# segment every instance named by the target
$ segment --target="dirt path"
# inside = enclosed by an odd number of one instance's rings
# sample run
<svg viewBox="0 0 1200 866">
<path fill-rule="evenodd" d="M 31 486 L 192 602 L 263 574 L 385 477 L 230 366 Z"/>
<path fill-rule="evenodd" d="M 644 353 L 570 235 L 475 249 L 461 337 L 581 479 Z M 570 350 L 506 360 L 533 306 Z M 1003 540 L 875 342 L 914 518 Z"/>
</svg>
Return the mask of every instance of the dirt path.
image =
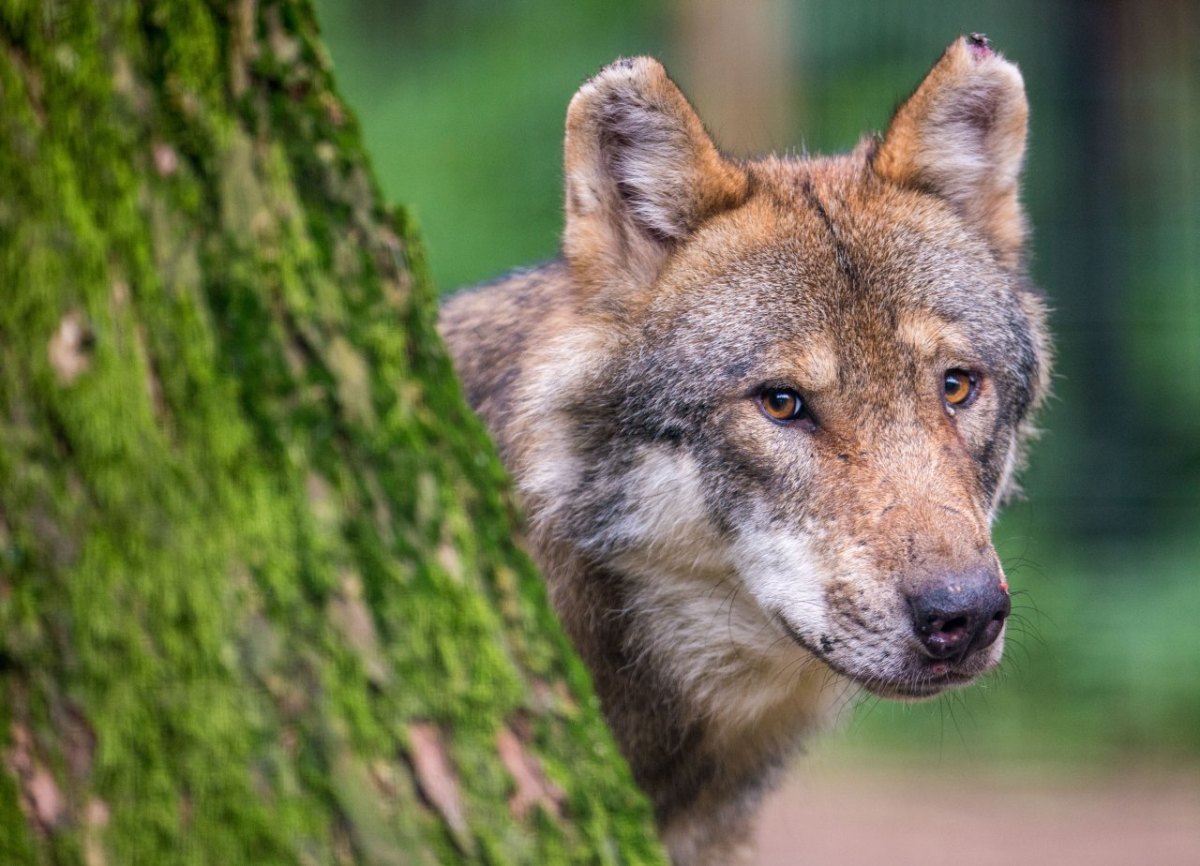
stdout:
<svg viewBox="0 0 1200 866">
<path fill-rule="evenodd" d="M 1090 866 L 1200 866 L 1200 769 L 1153 774 L 1141 771 L 1095 778 L 1050 777 L 958 766 L 872 772 L 863 768 L 802 767 L 790 784 L 767 804 L 759 836 L 759 866 L 834 864 L 841 866 L 930 866 L 934 864 Z"/>
</svg>

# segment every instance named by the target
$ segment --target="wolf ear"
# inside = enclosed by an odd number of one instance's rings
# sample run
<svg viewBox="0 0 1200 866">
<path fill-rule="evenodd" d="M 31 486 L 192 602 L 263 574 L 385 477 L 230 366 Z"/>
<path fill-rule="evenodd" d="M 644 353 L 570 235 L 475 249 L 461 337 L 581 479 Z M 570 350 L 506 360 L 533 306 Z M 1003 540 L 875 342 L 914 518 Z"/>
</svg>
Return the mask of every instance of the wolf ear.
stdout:
<svg viewBox="0 0 1200 866">
<path fill-rule="evenodd" d="M 706 218 L 743 201 L 749 184 L 744 170 L 721 157 L 687 100 L 655 59 L 641 57 L 616 61 L 582 86 L 571 102 L 567 116 L 565 150 L 566 214 L 563 253 L 584 284 L 596 286 L 617 282 L 630 286 L 646 286 L 655 278 L 670 250 L 689 237 Z"/>
<path fill-rule="evenodd" d="M 1026 232 L 1025 221 L 1018 199 L 1019 174 L 1025 149 L 1028 109 L 1022 78 L 1017 67 L 992 50 L 986 38 L 972 33 L 953 42 L 910 98 L 899 107 L 871 163 L 877 175 L 902 185 L 930 191 L 948 200 L 969 223 L 982 232 L 1006 267 L 1019 265 Z"/>
</svg>

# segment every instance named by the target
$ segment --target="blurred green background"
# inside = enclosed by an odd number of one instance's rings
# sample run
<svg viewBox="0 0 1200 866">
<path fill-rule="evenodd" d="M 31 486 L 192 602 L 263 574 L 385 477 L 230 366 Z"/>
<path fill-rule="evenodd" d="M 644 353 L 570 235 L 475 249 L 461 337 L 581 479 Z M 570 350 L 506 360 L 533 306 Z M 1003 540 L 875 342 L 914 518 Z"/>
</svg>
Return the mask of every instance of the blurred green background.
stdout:
<svg viewBox="0 0 1200 866">
<path fill-rule="evenodd" d="M 727 150 L 743 153 L 779 149 L 827 152 L 848 149 L 864 133 L 879 128 L 957 33 L 982 30 L 1024 72 L 1033 112 L 1024 196 L 1035 228 L 1033 271 L 1051 300 L 1057 348 L 1056 393 L 1024 479 L 1029 498 L 1009 508 L 996 530 L 997 544 L 1018 594 L 1003 671 L 983 685 L 927 705 L 870 704 L 860 708 L 836 747 L 858 753 L 918 756 L 931 753 L 1117 766 L 1135 762 L 1167 766 L 1200 758 L 1200 60 L 1200 5 L 1191 0 L 1103 2 L 1096 0 L 870 3 L 859 0 L 752 0 L 724 4 L 708 0 L 322 0 L 317 6 L 342 91 L 358 114 L 386 197 L 411 208 L 423 229 L 436 282 L 444 292 L 555 255 L 560 224 L 561 136 L 566 105 L 581 81 L 616 56 L 648 52 L 662 58 Z"/>
</svg>

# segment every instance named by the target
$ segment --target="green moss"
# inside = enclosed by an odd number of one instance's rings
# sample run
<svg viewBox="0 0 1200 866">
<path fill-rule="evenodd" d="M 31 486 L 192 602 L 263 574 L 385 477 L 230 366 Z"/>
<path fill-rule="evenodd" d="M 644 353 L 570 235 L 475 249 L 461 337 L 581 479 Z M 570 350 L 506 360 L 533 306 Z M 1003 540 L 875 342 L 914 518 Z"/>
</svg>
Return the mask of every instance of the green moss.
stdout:
<svg viewBox="0 0 1200 866">
<path fill-rule="evenodd" d="M 20 794 L 16 779 L 7 773 L 0 773 L 0 863 L 34 863 L 38 861 L 30 827 L 19 804 Z M 8 731 L 11 725 L 11 720 L 7 711 L 7 702 L 0 702 L 0 729 Z"/>
<path fill-rule="evenodd" d="M 478 422 L 466 408 L 437 339 L 423 255 L 405 214 L 381 207 L 354 122 L 334 93 L 306 3 L 228 4 L 257 9 L 256 45 L 242 44 L 237 14 L 197 0 L 143 4 L 55 3 L 40 10 L 9 0 L 0 10 L 0 208 L 0 434 L 0 699 L 64 794 L 65 813 L 51 834 L 28 833 L 16 778 L 0 772 L 0 861 L 74 863 L 99 850 L 113 863 L 662 862 L 641 800 L 601 723 L 588 680 L 549 611 L 544 588 L 511 538 L 514 521 L 503 474 Z M 495 751 L 495 733 L 518 713 L 530 723 L 529 749 L 566 794 L 566 812 L 514 820 L 507 806 L 512 784 Z M 413 778 L 408 724 L 437 721 L 459 782 L 466 825 L 450 833 Z M 51 345 L 64 322 L 74 322 L 83 338 Z M 548 703 L 537 681 L 571 693 Z"/>
</svg>

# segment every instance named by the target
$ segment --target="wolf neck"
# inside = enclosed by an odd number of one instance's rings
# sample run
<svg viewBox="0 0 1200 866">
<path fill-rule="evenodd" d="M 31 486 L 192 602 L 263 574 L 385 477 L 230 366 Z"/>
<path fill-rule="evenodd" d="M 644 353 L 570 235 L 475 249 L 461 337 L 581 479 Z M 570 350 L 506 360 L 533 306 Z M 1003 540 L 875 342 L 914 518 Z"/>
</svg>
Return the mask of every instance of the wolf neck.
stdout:
<svg viewBox="0 0 1200 866">
<path fill-rule="evenodd" d="M 699 746 L 713 752 L 726 772 L 757 771 L 762 763 L 785 759 L 802 737 L 827 723 L 850 691 L 823 663 L 795 644 L 753 600 L 735 572 L 690 569 L 683 573 L 631 564 L 624 567 L 624 615 L 629 622 L 624 637 L 634 656 L 644 658 L 667 678 L 687 722 L 700 731 Z"/>
<path fill-rule="evenodd" d="M 652 796 L 660 826 L 667 828 L 701 814 L 728 813 L 731 833 L 774 779 L 805 735 L 828 722 L 853 691 L 824 665 L 794 643 L 755 601 L 735 563 L 736 547 L 707 517 L 699 466 L 684 452 L 666 445 L 637 445 L 627 456 L 617 496 L 600 498 L 607 510 L 603 520 L 589 513 L 585 498 L 567 502 L 539 477 L 525 489 L 539 553 L 559 551 L 543 563 L 560 616 L 592 671 L 604 711 L 641 786 Z M 561 452 L 546 440 L 546 457 Z M 581 530 L 584 526 L 599 527 L 592 535 Z M 683 835 L 695 839 L 695 827 Z"/>
<path fill-rule="evenodd" d="M 620 571 L 585 565 L 581 557 L 565 569 L 560 558 L 551 590 L 568 630 L 591 669 L 604 711 L 641 787 L 651 796 L 659 823 L 671 847 L 673 834 L 693 841 L 712 831 L 714 840 L 749 831 L 748 817 L 763 794 L 769 791 L 806 734 L 829 723 L 853 693 L 847 684 L 797 647 L 737 588 L 733 574 L 705 571 L 672 574 L 624 562 Z M 695 824 L 701 814 L 711 825 L 707 830 Z"/>
<path fill-rule="evenodd" d="M 755 761 L 755 751 L 772 752 L 820 723 L 830 699 L 823 688 L 831 675 L 828 667 L 797 646 L 755 599 L 738 564 L 743 552 L 709 517 L 699 464 L 685 450 L 661 444 L 636 447 L 621 483 L 623 495 L 600 535 L 584 542 L 601 546 L 607 568 L 621 576 L 624 596 L 620 610 L 629 623 L 624 639 L 638 657 L 645 657 L 665 675 L 682 702 L 686 716 L 704 729 L 703 744 L 721 753 L 723 764 Z"/>
</svg>

